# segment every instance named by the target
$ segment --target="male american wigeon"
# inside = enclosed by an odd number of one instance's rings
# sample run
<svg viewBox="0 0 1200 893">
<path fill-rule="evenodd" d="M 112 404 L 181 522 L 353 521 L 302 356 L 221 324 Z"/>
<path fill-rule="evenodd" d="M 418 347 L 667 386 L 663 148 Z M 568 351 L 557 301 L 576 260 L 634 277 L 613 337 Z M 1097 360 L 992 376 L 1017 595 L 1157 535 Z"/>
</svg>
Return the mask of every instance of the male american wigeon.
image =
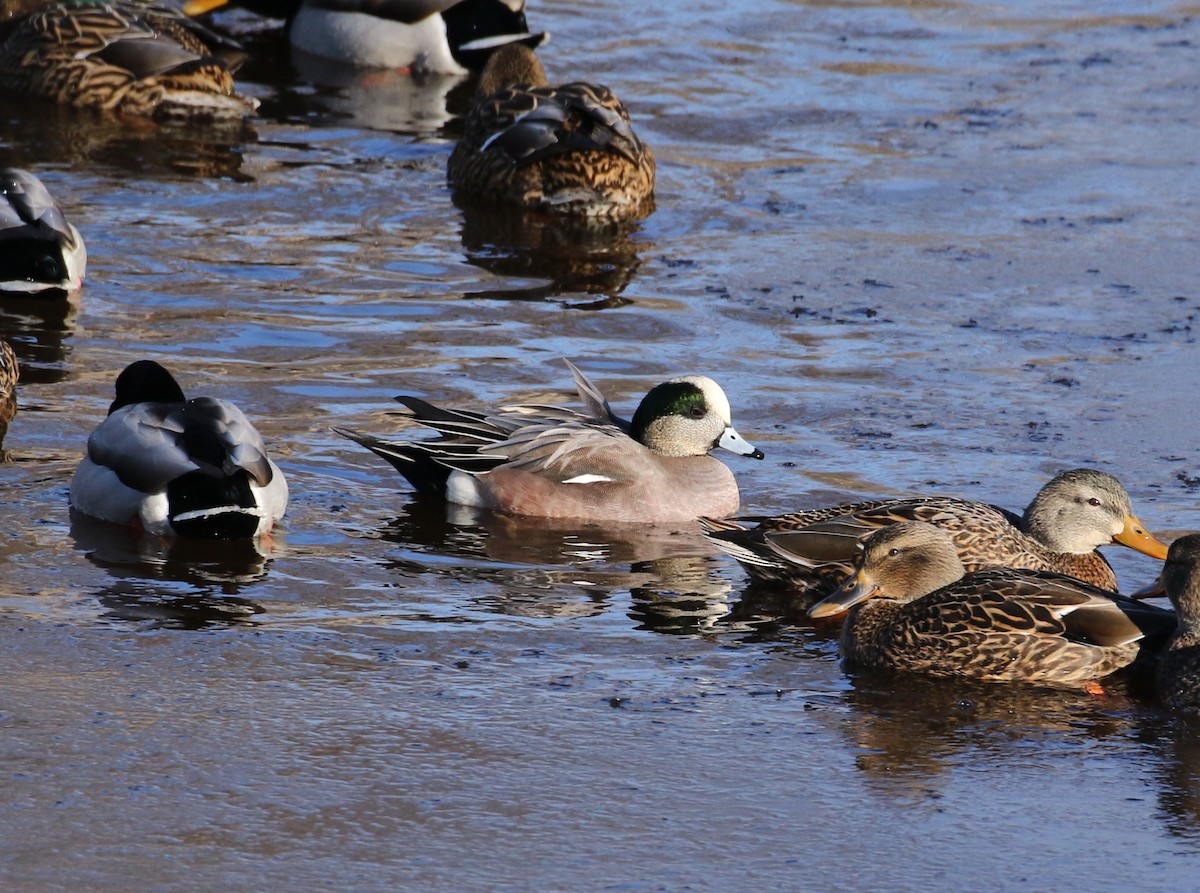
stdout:
<svg viewBox="0 0 1200 893">
<path fill-rule="evenodd" d="M 343 429 L 334 429 L 388 460 L 418 491 L 440 494 L 450 502 L 525 516 L 592 521 L 651 523 L 687 522 L 699 516 L 727 516 L 739 508 L 739 492 L 732 471 L 707 453 L 718 447 L 761 460 L 764 456 L 732 427 L 729 401 L 719 385 L 705 376 L 683 376 L 657 385 L 643 398 L 631 422 L 615 417 L 602 393 L 577 368 L 568 362 L 586 413 L 544 404 L 508 406 L 491 413 L 441 409 L 409 395 L 394 398 L 409 408 L 413 420 L 436 430 L 443 436 L 425 441 L 388 439 Z"/>
</svg>

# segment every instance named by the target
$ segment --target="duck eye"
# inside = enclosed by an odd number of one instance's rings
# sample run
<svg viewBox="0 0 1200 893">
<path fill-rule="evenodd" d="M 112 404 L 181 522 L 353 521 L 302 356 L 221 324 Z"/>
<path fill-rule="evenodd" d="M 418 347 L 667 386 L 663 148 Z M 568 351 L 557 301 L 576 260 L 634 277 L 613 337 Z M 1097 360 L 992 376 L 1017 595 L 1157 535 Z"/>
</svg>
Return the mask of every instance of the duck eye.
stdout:
<svg viewBox="0 0 1200 893">
<path fill-rule="evenodd" d="M 1097 497 L 1093 497 L 1088 500 L 1088 504 L 1095 507 L 1099 507 L 1101 505 L 1101 501 Z"/>
<path fill-rule="evenodd" d="M 699 419 L 704 417 L 707 414 L 703 406 L 692 406 L 689 411 L 689 415 L 693 418 Z"/>
<path fill-rule="evenodd" d="M 888 555 L 890 557 L 894 557 L 900 555 L 900 550 L 894 547 L 889 550 Z"/>
</svg>

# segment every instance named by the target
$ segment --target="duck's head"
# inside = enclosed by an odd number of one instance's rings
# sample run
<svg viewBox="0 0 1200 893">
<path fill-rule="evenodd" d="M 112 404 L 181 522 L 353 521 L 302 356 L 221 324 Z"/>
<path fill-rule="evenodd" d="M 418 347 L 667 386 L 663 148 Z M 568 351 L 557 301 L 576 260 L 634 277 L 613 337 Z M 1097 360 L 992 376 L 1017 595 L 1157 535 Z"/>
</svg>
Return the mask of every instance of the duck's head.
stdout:
<svg viewBox="0 0 1200 893">
<path fill-rule="evenodd" d="M 1200 534 L 1188 534 L 1175 540 L 1169 548 L 1164 565 L 1158 579 L 1158 584 L 1166 593 L 1182 620 L 1194 625 L 1200 623 Z"/>
<path fill-rule="evenodd" d="M 540 60 L 532 50 L 520 44 L 513 44 L 501 48 L 492 53 L 480 76 L 476 92 L 477 98 L 482 100 L 502 90 L 519 85 L 534 88 L 548 86 L 548 80 Z"/>
<path fill-rule="evenodd" d="M 764 459 L 764 454 L 748 442 L 732 427 L 730 405 L 725 393 L 715 381 L 704 376 L 684 376 L 656 385 L 642 400 L 632 420 L 631 435 L 646 447 L 661 455 L 673 457 L 701 456 L 719 447 L 757 459 Z"/>
<path fill-rule="evenodd" d="M 184 403 L 185 397 L 181 388 L 173 377 L 161 364 L 151 360 L 141 360 L 128 365 L 118 376 L 115 386 L 116 398 L 111 405 L 109 411 L 110 415 L 125 406 L 143 403 Z"/>
<path fill-rule="evenodd" d="M 808 614 L 814 618 L 831 617 L 871 598 L 884 598 L 904 602 L 914 600 L 950 584 L 962 577 L 965 569 L 952 539 L 945 530 L 924 522 L 904 522 L 879 529 L 859 542 L 860 553 L 854 574 L 834 593 L 811 607 Z"/>
<path fill-rule="evenodd" d="M 1053 551 L 1072 553 L 1086 553 L 1111 542 L 1117 542 L 1161 560 L 1167 556 L 1167 545 L 1150 534 L 1134 513 L 1129 495 L 1121 483 L 1111 475 L 1094 469 L 1076 469 L 1060 473 L 1041 489 L 1024 513 L 1023 526 L 1025 532 Z"/>
</svg>

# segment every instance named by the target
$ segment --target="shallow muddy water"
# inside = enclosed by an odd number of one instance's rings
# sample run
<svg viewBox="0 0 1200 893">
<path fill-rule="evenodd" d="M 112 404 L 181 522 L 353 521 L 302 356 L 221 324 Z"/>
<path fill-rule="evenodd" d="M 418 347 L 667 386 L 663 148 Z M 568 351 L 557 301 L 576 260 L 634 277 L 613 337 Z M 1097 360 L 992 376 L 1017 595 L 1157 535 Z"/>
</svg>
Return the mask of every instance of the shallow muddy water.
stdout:
<svg viewBox="0 0 1200 893">
<path fill-rule="evenodd" d="M 768 454 L 762 464 L 730 456 L 749 513 L 883 494 L 942 491 L 1019 507 L 1058 469 L 1093 464 L 1121 477 L 1146 523 L 1165 538 L 1200 527 L 1196 349 L 1200 7 L 1186 4 L 1049 3 L 673 3 L 531 2 L 530 23 L 554 34 L 543 56 L 552 79 L 598 79 L 621 94 L 660 161 L 656 213 L 638 225 L 601 233 L 493 219 L 455 207 L 443 171 L 470 90 L 452 82 L 347 76 L 278 59 L 279 41 L 254 33 L 242 83 L 263 105 L 244 132 L 145 132 L 4 105 L 0 160 L 39 171 L 84 234 L 91 258 L 85 290 L 69 303 L 0 302 L 0 330 L 23 360 L 21 410 L 8 433 L 0 537 L 4 694 L 0 706 L 0 884 L 7 891 L 423 890 L 1190 889 L 1200 868 L 1200 731 L 1161 711 L 1137 679 L 1116 681 L 1104 697 L 843 674 L 832 632 L 788 619 L 692 530 L 547 529 L 416 502 L 390 467 L 328 428 L 393 431 L 399 392 L 464 406 L 574 399 L 562 356 L 576 361 L 626 414 L 652 383 L 687 371 L 713 375 L 729 393 L 738 430 Z M 69 517 L 65 488 L 121 368 L 141 356 L 164 360 L 187 390 L 235 399 L 272 443 L 294 493 L 284 526 L 266 552 L 135 540 Z M 1150 558 L 1109 550 L 1122 584 L 1132 589 L 1157 573 Z M 236 13 L 222 21 L 243 33 L 256 22 Z"/>
</svg>

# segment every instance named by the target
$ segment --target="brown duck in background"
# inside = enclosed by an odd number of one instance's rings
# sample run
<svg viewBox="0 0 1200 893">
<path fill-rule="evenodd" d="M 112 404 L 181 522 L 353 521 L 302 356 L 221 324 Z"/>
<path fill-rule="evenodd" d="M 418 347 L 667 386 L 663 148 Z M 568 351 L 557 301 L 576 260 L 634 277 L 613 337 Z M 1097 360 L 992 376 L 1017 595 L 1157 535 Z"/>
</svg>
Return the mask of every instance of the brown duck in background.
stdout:
<svg viewBox="0 0 1200 893">
<path fill-rule="evenodd" d="M 0 340 L 0 462 L 7 461 L 9 457 L 3 446 L 9 424 L 17 412 L 16 387 L 19 376 L 19 366 L 14 351 L 6 341 Z"/>
<path fill-rule="evenodd" d="M 4 14 L 0 18 L 0 88 L 13 93 L 50 100 L 65 106 L 97 109 L 133 117 L 167 119 L 241 118 L 255 112 L 257 100 L 237 94 L 232 77 L 244 54 L 235 45 L 169 8 L 118 0 L 109 3 L 91 2 L 47 6 L 22 0 L 5 0 Z"/>
<path fill-rule="evenodd" d="M 841 637 L 842 656 L 855 666 L 1002 682 L 1016 681 L 1056 687 L 1092 687 L 1096 680 L 1134 662 L 1145 639 L 1164 639 L 1175 627 L 1175 613 L 1122 596 L 1108 593 L 1069 577 L 1040 571 L 996 568 L 967 573 L 949 532 L 924 522 L 904 522 L 875 531 L 864 540 L 857 570 L 838 592 L 813 606 L 809 613 L 813 618 L 829 617 L 849 609 Z"/>
<path fill-rule="evenodd" d="M 1157 690 L 1162 701 L 1169 707 L 1191 715 L 1200 714 L 1200 534 L 1189 534 L 1178 539 L 1172 543 L 1159 579 L 1178 615 L 1178 625 L 1160 660 L 1157 675 Z"/>
<path fill-rule="evenodd" d="M 551 88 L 537 55 L 522 45 L 509 45 L 493 53 L 480 78 L 475 106 L 467 118 L 465 133 L 449 158 L 448 178 L 459 197 L 557 213 L 609 219 L 626 219 L 650 213 L 656 168 L 652 153 L 634 133 L 626 109 L 607 87 L 579 82 Z"/>
<path fill-rule="evenodd" d="M 712 542 L 739 561 L 755 581 L 788 586 L 799 595 L 819 596 L 828 593 L 850 575 L 860 539 L 875 530 L 902 522 L 923 521 L 948 531 L 967 572 L 991 566 L 1047 571 L 1070 576 L 1108 591 L 1117 592 L 1117 580 L 1107 561 L 1095 549 L 1114 541 L 1161 560 L 1167 553 L 1167 545 L 1149 534 L 1135 514 L 1127 491 L 1112 475 L 1092 469 L 1076 469 L 1059 474 L 1044 486 L 1020 517 L 992 505 L 948 497 L 919 497 L 847 504 L 768 518 L 749 530 L 732 521 L 702 519 Z"/>
</svg>

